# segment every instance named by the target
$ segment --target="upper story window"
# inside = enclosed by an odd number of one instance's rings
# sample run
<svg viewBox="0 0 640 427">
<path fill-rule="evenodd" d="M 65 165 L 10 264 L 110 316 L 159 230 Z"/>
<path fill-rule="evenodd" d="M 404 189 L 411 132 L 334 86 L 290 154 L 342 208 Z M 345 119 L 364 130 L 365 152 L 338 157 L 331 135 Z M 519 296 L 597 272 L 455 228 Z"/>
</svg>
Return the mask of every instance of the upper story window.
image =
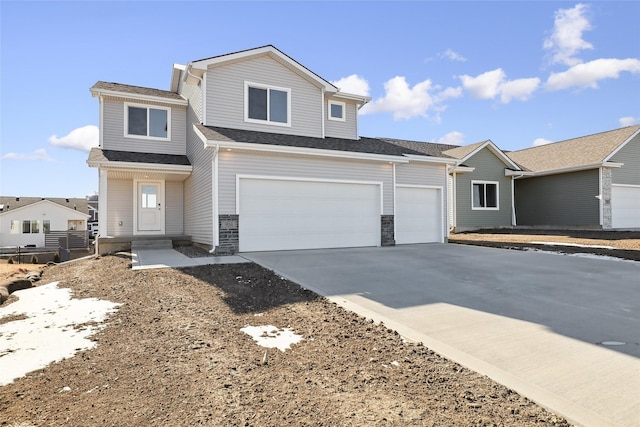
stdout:
<svg viewBox="0 0 640 427">
<path fill-rule="evenodd" d="M 264 123 L 282 126 L 291 126 L 290 100 L 291 94 L 291 89 L 245 82 L 245 121 L 249 122 Z"/>
<path fill-rule="evenodd" d="M 170 139 L 170 109 L 159 107 L 150 107 L 138 105 L 125 104 L 125 136 L 129 137 L 168 140 Z"/>
<path fill-rule="evenodd" d="M 472 209 L 477 210 L 499 210 L 499 198 L 498 194 L 499 183 L 491 181 L 471 181 L 472 189 Z"/>
<path fill-rule="evenodd" d="M 345 121 L 346 112 L 345 114 L 346 104 L 342 102 L 333 101 L 329 101 L 328 106 L 328 116 L 329 120 L 341 121 Z"/>
</svg>

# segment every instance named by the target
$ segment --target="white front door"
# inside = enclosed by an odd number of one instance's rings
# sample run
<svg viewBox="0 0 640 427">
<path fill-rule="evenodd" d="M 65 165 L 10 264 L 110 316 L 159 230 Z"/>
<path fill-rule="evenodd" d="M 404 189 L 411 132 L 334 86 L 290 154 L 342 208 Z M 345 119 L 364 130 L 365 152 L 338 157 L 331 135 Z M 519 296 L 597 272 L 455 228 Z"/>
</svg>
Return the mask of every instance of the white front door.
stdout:
<svg viewBox="0 0 640 427">
<path fill-rule="evenodd" d="M 137 189 L 137 231 L 143 232 L 164 233 L 164 207 L 162 201 L 162 185 L 158 182 L 138 182 Z"/>
</svg>

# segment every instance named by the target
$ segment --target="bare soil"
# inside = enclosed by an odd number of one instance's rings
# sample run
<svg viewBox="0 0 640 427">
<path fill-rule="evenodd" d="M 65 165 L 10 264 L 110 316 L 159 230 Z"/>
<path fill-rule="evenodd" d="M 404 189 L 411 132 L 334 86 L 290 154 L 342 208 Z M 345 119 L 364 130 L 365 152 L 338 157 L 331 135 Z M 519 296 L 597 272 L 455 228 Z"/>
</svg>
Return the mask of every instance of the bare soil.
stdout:
<svg viewBox="0 0 640 427">
<path fill-rule="evenodd" d="M 0 426 L 334 426 L 569 426 L 565 420 L 511 390 L 438 355 L 420 344 L 409 343 L 389 329 L 350 312 L 254 264 L 217 265 L 188 268 L 132 271 L 129 254 L 118 254 L 43 268 L 42 284 L 60 280 L 60 286 L 71 288 L 76 298 L 94 297 L 124 304 L 107 320 L 107 327 L 92 337 L 98 346 L 32 373 L 0 389 Z M 247 325 L 289 327 L 305 339 L 285 352 L 261 347 L 239 329 Z"/>
</svg>

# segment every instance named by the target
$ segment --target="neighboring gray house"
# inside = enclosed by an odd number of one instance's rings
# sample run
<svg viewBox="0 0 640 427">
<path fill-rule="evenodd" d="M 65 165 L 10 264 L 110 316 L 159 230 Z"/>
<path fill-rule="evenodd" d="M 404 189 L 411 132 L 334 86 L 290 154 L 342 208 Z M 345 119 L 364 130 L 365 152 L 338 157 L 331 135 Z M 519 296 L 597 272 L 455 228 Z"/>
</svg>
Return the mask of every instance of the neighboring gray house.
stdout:
<svg viewBox="0 0 640 427">
<path fill-rule="evenodd" d="M 514 186 L 514 177 L 521 175 L 521 168 L 500 150 L 492 141 L 488 140 L 465 146 L 459 146 L 392 139 L 385 139 L 386 141 L 430 155 L 454 158 L 457 164 L 449 167 L 449 220 L 451 229 L 458 232 L 483 228 L 494 228 L 511 227 L 515 225 L 515 215 L 513 199 Z"/>
<path fill-rule="evenodd" d="M 509 157 L 527 172 L 516 179 L 515 192 L 517 224 L 526 226 L 594 228 L 599 229 L 629 229 L 640 228 L 640 125 L 636 125 L 522 150 L 506 153 Z"/>
<path fill-rule="evenodd" d="M 150 238 L 188 239 L 219 254 L 249 251 L 370 246 L 445 241 L 448 234 L 447 195 L 448 168 L 460 163 L 451 157 L 430 155 L 381 140 L 358 137 L 358 110 L 370 98 L 343 92 L 271 45 L 209 58 L 174 66 L 169 91 L 99 81 L 90 89 L 100 106 L 100 144 L 89 153 L 88 165 L 98 169 L 100 198 L 98 252 L 103 253 L 126 248 L 132 240 Z"/>
</svg>

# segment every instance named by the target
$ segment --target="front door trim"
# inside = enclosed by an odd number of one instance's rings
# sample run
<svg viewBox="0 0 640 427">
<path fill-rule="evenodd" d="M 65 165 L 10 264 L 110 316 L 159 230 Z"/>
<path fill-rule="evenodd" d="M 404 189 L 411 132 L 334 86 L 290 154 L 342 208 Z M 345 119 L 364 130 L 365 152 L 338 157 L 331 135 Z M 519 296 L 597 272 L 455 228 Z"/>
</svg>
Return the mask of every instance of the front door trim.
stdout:
<svg viewBox="0 0 640 427">
<path fill-rule="evenodd" d="M 134 223 L 133 230 L 133 235 L 165 235 L 165 184 L 164 180 L 135 179 L 133 191 L 134 195 L 133 212 L 133 219 Z M 141 189 L 143 185 L 156 185 L 158 189 L 157 198 L 157 208 L 159 217 L 157 218 L 158 224 L 157 229 L 149 230 L 142 230 L 139 223 L 140 217 L 139 213 L 141 208 Z"/>
</svg>

